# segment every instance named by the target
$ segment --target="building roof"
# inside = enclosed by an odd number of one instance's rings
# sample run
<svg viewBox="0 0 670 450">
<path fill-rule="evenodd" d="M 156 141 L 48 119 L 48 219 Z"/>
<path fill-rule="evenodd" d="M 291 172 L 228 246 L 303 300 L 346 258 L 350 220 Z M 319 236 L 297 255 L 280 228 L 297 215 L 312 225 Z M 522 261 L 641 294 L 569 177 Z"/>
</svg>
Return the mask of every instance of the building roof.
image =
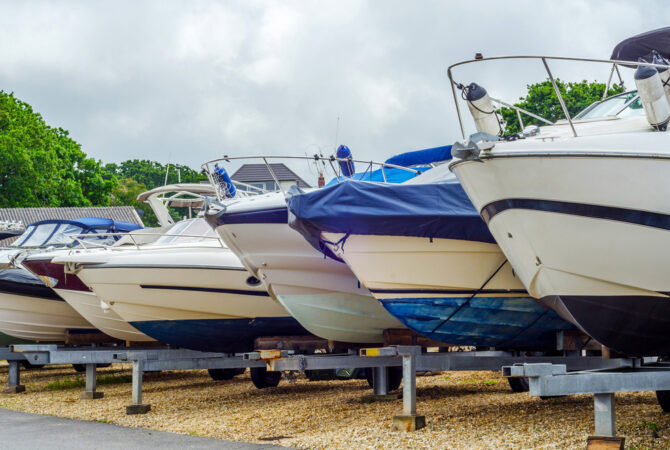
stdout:
<svg viewBox="0 0 670 450">
<path fill-rule="evenodd" d="M 266 164 L 243 164 L 231 177 L 232 180 L 245 183 L 261 182 L 270 181 L 275 181 Z M 290 169 L 282 163 L 270 164 L 271 169 L 278 181 L 296 181 L 298 186 L 307 188 L 312 187 Z"/>
<path fill-rule="evenodd" d="M 72 207 L 50 208 L 0 208 L 0 222 L 16 222 L 21 223 L 24 227 L 32 223 L 47 220 L 59 219 L 66 220 L 72 220 L 85 217 L 95 217 L 108 218 L 116 221 L 127 222 L 143 226 L 143 223 L 136 211 L 132 206 L 120 206 L 116 207 Z M 18 236 L 0 240 L 0 246 L 4 246 L 8 245 L 16 239 Z"/>
</svg>

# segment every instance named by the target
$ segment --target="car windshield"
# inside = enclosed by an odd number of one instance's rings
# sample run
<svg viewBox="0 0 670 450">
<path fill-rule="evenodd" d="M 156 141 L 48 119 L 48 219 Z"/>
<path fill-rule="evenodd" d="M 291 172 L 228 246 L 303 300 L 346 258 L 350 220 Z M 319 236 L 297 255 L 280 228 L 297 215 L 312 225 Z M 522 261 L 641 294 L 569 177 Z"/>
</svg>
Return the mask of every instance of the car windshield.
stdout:
<svg viewBox="0 0 670 450">
<path fill-rule="evenodd" d="M 637 91 L 632 91 L 623 94 L 617 95 L 591 105 L 578 114 L 574 119 L 589 119 L 602 118 L 610 116 L 627 117 L 639 115 L 644 115 L 644 110 L 640 99 L 637 95 Z M 627 106 L 625 105 L 635 98 L 637 98 Z"/>
<path fill-rule="evenodd" d="M 212 239 L 217 237 L 217 235 L 213 228 L 207 224 L 206 220 L 199 218 L 180 221 L 167 231 L 166 234 L 158 238 L 154 243 L 156 245 L 162 245 L 174 243 L 200 242 L 205 241 L 211 241 Z"/>
</svg>

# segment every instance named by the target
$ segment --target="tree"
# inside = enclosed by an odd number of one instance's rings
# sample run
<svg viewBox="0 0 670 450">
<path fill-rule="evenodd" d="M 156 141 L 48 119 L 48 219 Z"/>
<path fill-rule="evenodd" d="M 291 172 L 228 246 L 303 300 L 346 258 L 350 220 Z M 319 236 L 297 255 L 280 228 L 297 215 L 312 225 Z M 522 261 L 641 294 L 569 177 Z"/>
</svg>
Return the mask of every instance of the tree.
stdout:
<svg viewBox="0 0 670 450">
<path fill-rule="evenodd" d="M 202 180 L 207 180 L 206 176 L 187 166 L 178 164 L 169 164 L 169 172 L 167 166 L 155 161 L 134 159 L 125 161 L 118 165 L 113 163 L 105 165 L 105 171 L 115 176 L 120 179 L 130 178 L 144 185 L 149 189 L 164 185 L 166 178 L 166 171 L 168 173 L 167 184 L 184 183 L 198 183 Z"/>
<path fill-rule="evenodd" d="M 70 138 L 67 131 L 60 128 L 53 128 L 47 125 L 39 113 L 34 112 L 30 105 L 17 99 L 13 95 L 0 90 L 0 207 L 41 207 L 109 205 L 111 191 L 116 184 L 116 180 L 111 178 L 105 179 L 100 162 L 87 157 L 77 142 Z"/>
<path fill-rule="evenodd" d="M 525 98 L 520 98 L 520 102 L 514 105 L 553 122 L 565 118 L 562 108 L 550 80 L 545 81 L 527 86 L 528 92 Z M 556 78 L 556 83 L 569 113 L 572 117 L 594 102 L 601 100 L 606 86 L 604 83 L 590 82 L 584 80 L 580 82 L 570 82 L 566 83 Z M 513 108 L 502 107 L 498 112 L 506 134 L 513 134 L 521 131 L 516 112 Z M 522 119 L 525 126 L 532 124 L 543 126 L 543 122 L 522 113 Z M 608 89 L 608 96 L 623 92 L 622 86 L 614 85 Z"/>
</svg>

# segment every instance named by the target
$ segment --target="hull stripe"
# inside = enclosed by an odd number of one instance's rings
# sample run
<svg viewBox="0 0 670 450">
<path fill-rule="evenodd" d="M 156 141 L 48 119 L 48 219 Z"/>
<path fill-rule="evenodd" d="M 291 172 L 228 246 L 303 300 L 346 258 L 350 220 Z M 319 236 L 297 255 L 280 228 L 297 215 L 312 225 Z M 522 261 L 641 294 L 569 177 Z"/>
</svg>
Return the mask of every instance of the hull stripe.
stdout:
<svg viewBox="0 0 670 450">
<path fill-rule="evenodd" d="M 512 209 L 522 209 L 558 213 L 600 219 L 617 221 L 656 228 L 670 230 L 670 215 L 640 210 L 598 205 L 549 200 L 515 198 L 511 198 L 492 202 L 484 206 L 481 211 L 481 216 L 487 224 L 498 214 L 504 211 Z"/>
<path fill-rule="evenodd" d="M 258 296 L 269 296 L 268 292 L 262 291 L 229 289 L 217 288 L 196 287 L 182 286 L 149 285 L 140 285 L 141 288 L 146 289 L 180 290 L 188 291 L 203 292 L 222 293 L 243 295 Z"/>
<path fill-rule="evenodd" d="M 486 289 L 478 290 L 474 289 L 466 290 L 436 289 L 370 289 L 370 292 L 382 294 L 450 294 L 459 295 L 483 294 L 527 294 L 526 290 L 520 289 L 515 290 L 495 289 Z"/>
</svg>

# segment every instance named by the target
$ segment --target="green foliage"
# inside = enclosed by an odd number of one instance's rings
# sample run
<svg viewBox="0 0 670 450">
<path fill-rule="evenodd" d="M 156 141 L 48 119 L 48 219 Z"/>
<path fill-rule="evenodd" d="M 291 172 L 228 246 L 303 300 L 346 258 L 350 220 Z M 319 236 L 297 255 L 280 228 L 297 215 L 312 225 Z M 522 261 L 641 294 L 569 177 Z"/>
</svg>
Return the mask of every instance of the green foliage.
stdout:
<svg viewBox="0 0 670 450">
<path fill-rule="evenodd" d="M 167 183 L 197 183 L 208 178 L 204 175 L 184 165 L 172 164 L 168 167 L 150 160 L 128 160 L 119 164 L 111 163 L 102 166 L 101 162 L 87 157 L 77 142 L 70 138 L 66 130 L 49 127 L 39 113 L 34 112 L 31 106 L 0 90 L 0 207 L 51 207 L 74 206 L 131 206 L 144 211 L 144 225 L 158 226 L 157 218 L 149 206 L 137 201 L 137 196 L 144 191 L 164 185 L 168 172 Z M 177 221 L 188 212 L 183 207 L 169 211 Z"/>
<path fill-rule="evenodd" d="M 100 163 L 87 157 L 77 142 L 70 138 L 67 131 L 60 128 L 52 128 L 46 124 L 40 114 L 34 112 L 31 106 L 0 90 L 0 207 L 40 207 L 109 205 L 109 195 L 116 184 L 116 180 L 103 177 L 103 170 Z"/>
<path fill-rule="evenodd" d="M 125 161 L 118 165 L 113 163 L 105 165 L 105 171 L 109 174 L 115 176 L 120 179 L 130 178 L 150 189 L 166 184 L 185 183 L 198 183 L 202 180 L 207 180 L 205 175 L 192 169 L 187 166 L 176 164 L 170 164 L 167 180 L 165 184 L 167 166 L 154 161 L 133 159 Z"/>
<path fill-rule="evenodd" d="M 527 86 L 528 92 L 525 98 L 520 98 L 520 102 L 514 105 L 553 122 L 565 118 L 557 95 L 549 79 L 545 81 Z M 606 86 L 604 83 L 590 82 L 584 80 L 580 82 L 570 82 L 566 83 L 556 78 L 556 83 L 571 116 L 575 115 L 594 102 L 601 100 Z M 521 132 L 516 112 L 513 108 L 502 107 L 498 112 L 502 120 L 506 135 Z M 522 114 L 522 119 L 525 126 L 532 124 L 543 125 L 541 121 Z M 618 85 L 613 85 L 608 90 L 608 96 L 622 92 L 622 88 Z"/>
</svg>

